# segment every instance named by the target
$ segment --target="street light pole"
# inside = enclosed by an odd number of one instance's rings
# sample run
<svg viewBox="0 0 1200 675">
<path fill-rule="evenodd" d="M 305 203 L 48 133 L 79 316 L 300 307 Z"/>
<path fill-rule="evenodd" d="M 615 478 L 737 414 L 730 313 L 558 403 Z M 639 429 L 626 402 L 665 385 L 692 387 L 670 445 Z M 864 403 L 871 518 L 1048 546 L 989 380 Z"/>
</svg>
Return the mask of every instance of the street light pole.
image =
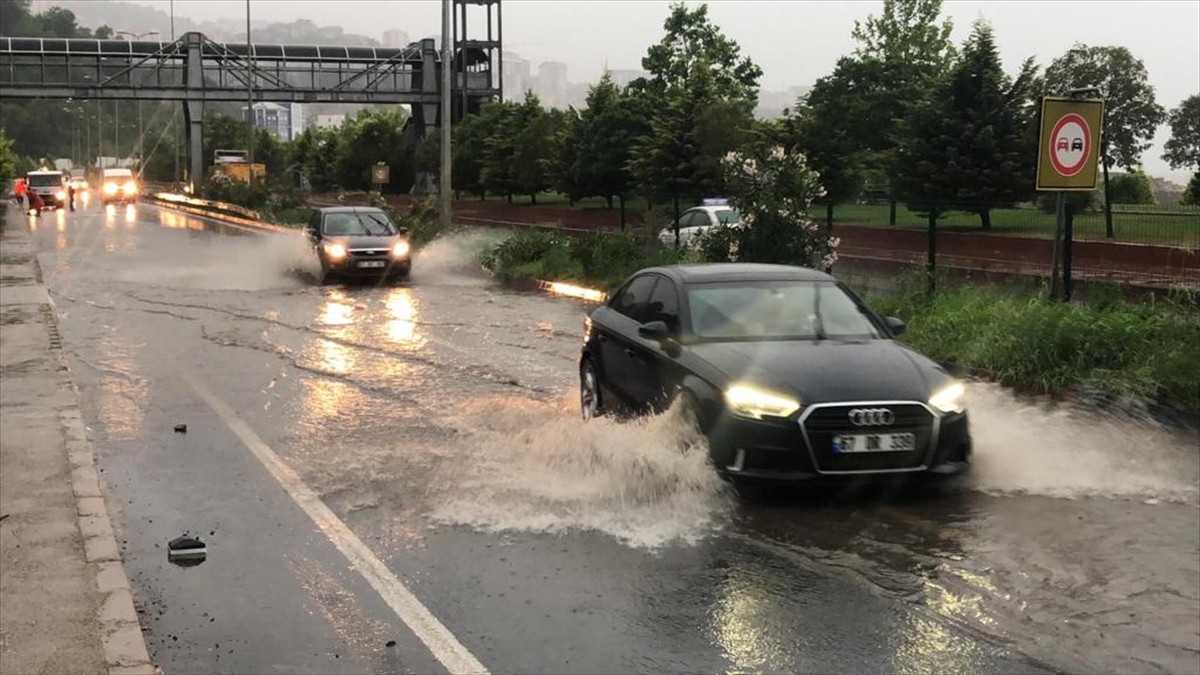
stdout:
<svg viewBox="0 0 1200 675">
<path fill-rule="evenodd" d="M 441 157 L 439 181 L 440 222 L 443 230 L 448 230 L 451 224 L 451 83 L 453 60 L 451 38 L 452 0 L 443 0 L 442 35 L 442 52 L 441 65 L 442 71 L 440 117 Z"/>
<path fill-rule="evenodd" d="M 253 182 L 254 146 L 255 112 L 253 108 L 253 58 L 252 53 L 250 0 L 246 0 L 247 54 L 247 109 L 248 155 L 251 166 L 250 171 L 251 182 Z"/>
<path fill-rule="evenodd" d="M 137 102 L 138 120 L 138 127 L 137 150 L 139 166 L 139 176 L 144 162 L 144 131 L 141 99 L 139 98 Z M 143 33 L 137 33 L 126 31 L 116 31 L 115 35 L 125 35 L 129 41 L 135 39 L 140 40 L 145 37 L 159 35 L 159 31 L 154 30 Z"/>
<path fill-rule="evenodd" d="M 172 123 L 172 148 L 174 164 L 174 171 L 172 177 L 172 190 L 175 190 L 175 185 L 179 180 L 180 176 L 179 157 L 178 126 L 179 102 L 173 106 Z M 170 0 L 170 36 L 173 43 L 176 38 L 175 29 L 174 0 Z"/>
</svg>

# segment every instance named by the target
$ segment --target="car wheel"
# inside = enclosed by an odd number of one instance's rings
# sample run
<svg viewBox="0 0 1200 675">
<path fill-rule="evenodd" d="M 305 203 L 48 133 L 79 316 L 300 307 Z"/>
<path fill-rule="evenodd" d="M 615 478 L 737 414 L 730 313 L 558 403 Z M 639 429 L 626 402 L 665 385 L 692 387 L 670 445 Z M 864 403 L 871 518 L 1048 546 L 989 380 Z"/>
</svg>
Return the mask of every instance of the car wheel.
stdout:
<svg viewBox="0 0 1200 675">
<path fill-rule="evenodd" d="M 592 360 L 588 358 L 583 363 L 580 370 L 580 391 L 581 411 L 583 420 L 587 421 L 604 414 L 601 399 L 599 380 Z"/>
</svg>

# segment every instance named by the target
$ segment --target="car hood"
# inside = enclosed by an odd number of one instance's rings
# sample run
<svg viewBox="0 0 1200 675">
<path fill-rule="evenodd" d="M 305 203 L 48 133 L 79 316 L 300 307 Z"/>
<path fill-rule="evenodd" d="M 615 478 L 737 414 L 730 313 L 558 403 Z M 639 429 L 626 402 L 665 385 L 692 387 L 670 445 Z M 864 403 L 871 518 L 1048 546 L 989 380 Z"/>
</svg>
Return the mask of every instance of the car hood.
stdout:
<svg viewBox="0 0 1200 675">
<path fill-rule="evenodd" d="M 325 240 L 329 242 L 335 242 L 343 244 L 348 249 L 367 249 L 372 248 L 387 249 L 392 247 L 401 237 L 398 235 L 375 236 L 357 235 L 326 235 Z"/>
<path fill-rule="evenodd" d="M 765 341 L 700 343 L 689 346 L 692 353 L 725 376 L 727 382 L 740 381 L 799 397 L 805 404 L 842 401 L 907 400 L 926 401 L 933 390 L 951 378 L 945 369 L 904 345 L 891 340 L 878 339 L 859 341 L 824 340 L 816 341 Z"/>
</svg>

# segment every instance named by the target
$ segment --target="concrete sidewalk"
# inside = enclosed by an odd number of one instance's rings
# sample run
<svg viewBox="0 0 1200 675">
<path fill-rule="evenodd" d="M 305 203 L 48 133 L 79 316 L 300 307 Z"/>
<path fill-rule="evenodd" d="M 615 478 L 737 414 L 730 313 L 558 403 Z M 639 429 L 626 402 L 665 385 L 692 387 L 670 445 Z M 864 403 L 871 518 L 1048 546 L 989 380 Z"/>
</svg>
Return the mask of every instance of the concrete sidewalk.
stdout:
<svg viewBox="0 0 1200 675">
<path fill-rule="evenodd" d="M 100 486 L 78 406 L 78 395 L 63 359 L 52 306 L 44 285 L 40 284 L 35 252 L 26 223 L 16 209 L 8 206 L 0 236 L 0 578 L 0 673 L 153 673 Z"/>
</svg>

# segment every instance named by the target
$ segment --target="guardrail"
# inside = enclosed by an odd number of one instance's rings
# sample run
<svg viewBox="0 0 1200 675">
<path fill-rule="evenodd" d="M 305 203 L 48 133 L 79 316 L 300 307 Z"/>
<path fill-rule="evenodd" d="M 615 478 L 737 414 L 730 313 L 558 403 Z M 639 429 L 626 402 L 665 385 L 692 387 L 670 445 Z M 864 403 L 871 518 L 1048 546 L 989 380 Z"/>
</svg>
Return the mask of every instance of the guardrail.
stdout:
<svg viewBox="0 0 1200 675">
<path fill-rule="evenodd" d="M 162 206 L 199 216 L 216 219 L 223 222 L 259 230 L 284 233 L 297 233 L 298 229 L 285 227 L 261 221 L 258 212 L 231 203 L 201 199 L 175 193 L 161 192 L 147 195 L 142 199 Z"/>
</svg>

